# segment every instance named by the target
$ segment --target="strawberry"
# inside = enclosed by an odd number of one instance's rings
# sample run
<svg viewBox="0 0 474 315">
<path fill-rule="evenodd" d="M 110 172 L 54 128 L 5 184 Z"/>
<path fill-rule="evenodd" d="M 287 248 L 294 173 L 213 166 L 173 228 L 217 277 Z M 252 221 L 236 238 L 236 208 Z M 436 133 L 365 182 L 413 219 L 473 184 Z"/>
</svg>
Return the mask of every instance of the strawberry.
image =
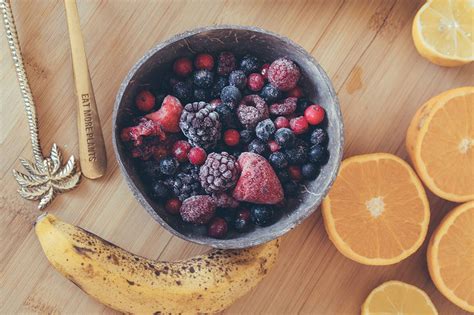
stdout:
<svg viewBox="0 0 474 315">
<path fill-rule="evenodd" d="M 178 99 L 173 96 L 169 95 L 165 97 L 165 98 L 160 109 L 156 111 L 145 116 L 145 117 L 158 123 L 162 126 L 161 127 L 165 132 L 176 133 L 180 131 L 179 122 L 181 114 L 183 107 Z"/>
</svg>

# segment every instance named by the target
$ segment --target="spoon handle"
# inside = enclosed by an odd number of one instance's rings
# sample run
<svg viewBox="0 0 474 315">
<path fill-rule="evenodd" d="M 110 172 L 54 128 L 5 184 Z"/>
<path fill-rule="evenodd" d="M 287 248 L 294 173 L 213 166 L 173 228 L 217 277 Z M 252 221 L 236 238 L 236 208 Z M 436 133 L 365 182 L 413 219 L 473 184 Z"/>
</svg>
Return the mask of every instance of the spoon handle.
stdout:
<svg viewBox="0 0 474 315">
<path fill-rule="evenodd" d="M 77 104 L 78 120 L 77 118 L 78 127 L 80 162 L 82 172 L 86 177 L 92 179 L 99 178 L 105 174 L 107 163 L 106 151 L 101 127 L 95 99 L 90 77 L 80 25 L 80 20 L 75 0 L 64 0 L 70 41 L 76 92 L 78 102 Z"/>
</svg>

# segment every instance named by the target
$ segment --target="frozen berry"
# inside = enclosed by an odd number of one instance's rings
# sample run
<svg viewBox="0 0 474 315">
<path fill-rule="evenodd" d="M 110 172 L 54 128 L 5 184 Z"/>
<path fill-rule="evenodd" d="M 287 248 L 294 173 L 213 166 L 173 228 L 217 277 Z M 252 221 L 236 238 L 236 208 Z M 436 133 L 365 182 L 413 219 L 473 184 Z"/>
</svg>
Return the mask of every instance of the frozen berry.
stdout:
<svg viewBox="0 0 474 315">
<path fill-rule="evenodd" d="M 314 180 L 318 175 L 319 173 L 319 168 L 315 165 L 311 163 L 307 163 L 303 165 L 302 164 L 301 170 L 302 176 L 306 179 L 310 180 Z"/>
<path fill-rule="evenodd" d="M 219 98 L 217 98 L 212 100 L 208 103 L 214 106 L 215 107 L 219 106 L 219 105 L 223 104 L 221 99 Z"/>
<path fill-rule="evenodd" d="M 183 104 L 185 104 L 192 99 L 193 95 L 193 90 L 191 84 L 190 84 L 186 82 L 178 82 L 173 88 L 173 92 L 174 96 L 178 98 Z"/>
<path fill-rule="evenodd" d="M 270 66 L 270 64 L 266 63 L 263 65 L 262 66 L 260 72 L 262 76 L 266 79 L 268 78 L 268 70 Z"/>
<path fill-rule="evenodd" d="M 305 111 L 304 112 L 304 116 L 309 124 L 313 125 L 317 125 L 321 123 L 324 119 L 325 115 L 325 112 L 323 108 L 319 105 L 312 105 L 308 107 L 307 107 Z"/>
<path fill-rule="evenodd" d="M 143 91 L 139 92 L 135 99 L 135 104 L 138 109 L 139 110 L 143 112 L 148 112 L 152 110 L 155 104 L 155 97 L 150 91 L 146 90 L 141 90 Z"/>
<path fill-rule="evenodd" d="M 272 153 L 269 157 L 269 161 L 272 166 L 277 169 L 282 169 L 287 167 L 288 166 L 288 162 L 285 155 L 281 152 L 274 152 L 276 153 Z"/>
<path fill-rule="evenodd" d="M 259 139 L 254 139 L 248 146 L 248 151 L 254 153 L 264 156 L 268 153 L 268 148 L 267 144 Z"/>
<path fill-rule="evenodd" d="M 238 207 L 240 203 L 235 199 L 232 196 L 229 192 L 224 191 L 222 192 L 217 192 L 212 194 L 212 198 L 213 197 L 217 207 L 222 208 L 236 208 Z"/>
<path fill-rule="evenodd" d="M 169 189 L 163 181 L 157 181 L 151 186 L 152 192 L 151 190 L 151 195 L 154 200 L 160 201 L 164 199 L 165 198 L 167 198 L 170 193 Z"/>
<path fill-rule="evenodd" d="M 154 160 L 150 160 L 140 163 L 139 171 L 143 176 L 146 181 L 150 181 L 154 179 L 160 178 L 162 176 L 159 165 L 159 162 L 158 162 Z"/>
<path fill-rule="evenodd" d="M 271 152 L 276 152 L 280 150 L 281 148 L 280 146 L 276 141 L 272 140 L 268 142 L 268 145 Z"/>
<path fill-rule="evenodd" d="M 283 189 L 286 197 L 295 197 L 298 193 L 298 184 L 293 181 L 289 181 L 283 184 Z"/>
<path fill-rule="evenodd" d="M 179 132 L 179 121 L 182 113 L 183 107 L 180 101 L 175 96 L 168 95 L 164 99 L 161 106 L 158 110 L 147 115 L 145 117 L 159 124 L 163 130 L 163 131 L 168 132 L 175 133 Z"/>
<path fill-rule="evenodd" d="M 235 218 L 233 222 L 233 226 L 235 230 L 239 232 L 243 232 L 247 231 L 250 227 L 250 219 L 251 215 L 249 210 L 244 208 L 237 211 L 236 215 L 235 213 Z"/>
<path fill-rule="evenodd" d="M 268 118 L 269 116 L 268 107 L 264 100 L 260 96 L 256 95 L 246 95 L 242 100 L 237 109 L 237 114 L 239 121 L 248 129 L 254 129 L 259 122 Z"/>
<path fill-rule="evenodd" d="M 215 213 L 216 218 L 217 217 L 223 218 L 226 222 L 228 226 L 232 225 L 235 217 L 236 209 L 224 208 L 219 208 L 219 205 Z"/>
<path fill-rule="evenodd" d="M 254 224 L 260 226 L 266 226 L 272 223 L 272 222 L 274 215 L 274 211 L 272 206 L 257 205 L 253 205 L 255 206 L 252 206 L 250 211 L 251 215 L 251 219 Z"/>
<path fill-rule="evenodd" d="M 194 72 L 193 77 L 193 82 L 195 86 L 202 88 L 207 88 L 211 87 L 214 81 L 214 73 L 208 70 L 199 70 Z"/>
<path fill-rule="evenodd" d="M 269 107 L 269 110 L 272 115 L 281 115 L 285 116 L 291 114 L 296 110 L 297 106 L 297 99 L 294 97 L 287 97 L 283 102 L 274 104 Z"/>
<path fill-rule="evenodd" d="M 253 72 L 254 72 L 258 71 L 259 67 L 259 61 L 257 57 L 250 55 L 245 55 L 242 59 L 240 63 L 240 69 L 244 71 L 247 75 Z"/>
<path fill-rule="evenodd" d="M 176 172 L 179 165 L 178 160 L 172 157 L 166 157 L 160 161 L 160 169 L 163 174 L 168 175 L 172 175 Z"/>
<path fill-rule="evenodd" d="M 180 213 L 183 221 L 195 224 L 207 224 L 214 215 L 216 209 L 216 205 L 212 197 L 208 195 L 198 195 L 187 198 L 182 204 L 180 209 Z"/>
<path fill-rule="evenodd" d="M 244 89 L 247 83 L 247 78 L 245 73 L 241 70 L 233 70 L 229 75 L 228 79 L 229 85 L 235 86 L 236 87 L 240 90 Z"/>
<path fill-rule="evenodd" d="M 188 76 L 192 71 L 193 70 L 192 61 L 188 58 L 184 57 L 176 60 L 173 65 L 173 70 L 176 75 L 183 77 Z"/>
<path fill-rule="evenodd" d="M 272 120 L 268 118 L 259 122 L 256 127 L 256 136 L 260 139 L 264 141 L 268 141 L 272 136 L 275 132 L 276 129 L 274 124 Z"/>
<path fill-rule="evenodd" d="M 303 92 L 301 88 L 298 85 L 287 92 L 287 96 L 290 97 L 295 97 L 299 99 L 300 98 L 303 96 Z"/>
<path fill-rule="evenodd" d="M 311 103 L 305 98 L 299 98 L 297 102 L 297 112 L 300 113 L 304 113 L 304 112 L 309 105 L 311 105 Z"/>
<path fill-rule="evenodd" d="M 311 147 L 308 154 L 309 160 L 313 163 L 321 163 L 321 161 L 323 161 L 325 156 L 326 150 L 323 146 L 316 144 L 312 146 Z"/>
<path fill-rule="evenodd" d="M 298 181 L 302 179 L 302 174 L 300 166 L 292 165 L 288 167 L 288 171 L 291 179 Z"/>
<path fill-rule="evenodd" d="M 309 127 L 308 122 L 303 115 L 298 117 L 290 119 L 290 127 L 293 132 L 297 135 L 303 134 L 303 133 L 307 132 Z"/>
<path fill-rule="evenodd" d="M 210 237 L 217 238 L 223 238 L 226 236 L 228 228 L 227 223 L 225 219 L 218 217 L 214 217 L 209 224 L 208 229 L 208 234 Z"/>
<path fill-rule="evenodd" d="M 188 157 L 188 154 L 191 148 L 191 146 L 187 141 L 183 140 L 179 140 L 173 145 L 172 150 L 173 155 L 179 162 L 183 162 L 187 161 Z"/>
<path fill-rule="evenodd" d="M 313 144 L 323 145 L 327 143 L 328 137 L 328 136 L 325 130 L 321 128 L 315 128 L 312 132 L 310 138 L 310 142 Z"/>
<path fill-rule="evenodd" d="M 281 97 L 281 93 L 279 89 L 274 86 L 270 84 L 266 84 L 262 89 L 260 93 L 260 96 L 268 103 L 272 103 Z"/>
<path fill-rule="evenodd" d="M 276 142 L 283 148 L 289 148 L 293 146 L 295 141 L 295 135 L 290 129 L 286 128 L 280 128 L 275 132 L 275 136 L 274 137 Z"/>
<path fill-rule="evenodd" d="M 178 214 L 181 207 L 182 203 L 178 198 L 172 198 L 168 200 L 165 205 L 165 210 L 169 213 L 174 215 Z"/>
<path fill-rule="evenodd" d="M 210 97 L 215 98 L 220 98 L 220 95 L 223 88 L 228 85 L 228 79 L 225 77 L 220 76 L 216 78 L 214 84 L 210 90 Z"/>
<path fill-rule="evenodd" d="M 251 73 L 248 78 L 247 85 L 247 86 L 250 90 L 255 92 L 260 91 L 263 87 L 265 83 L 265 79 L 264 78 L 261 74 L 257 73 Z"/>
<path fill-rule="evenodd" d="M 232 105 L 227 103 L 225 103 L 221 105 L 216 107 L 215 111 L 219 114 L 219 119 L 224 129 L 233 129 L 237 128 L 238 124 L 238 120 L 235 114 L 232 110 Z"/>
<path fill-rule="evenodd" d="M 230 85 L 228 86 L 227 86 L 222 89 L 220 97 L 223 102 L 232 104 L 233 106 L 237 105 L 240 101 L 242 97 L 241 93 L 237 87 Z"/>
<path fill-rule="evenodd" d="M 203 148 L 198 147 L 194 147 L 190 149 L 188 156 L 189 162 L 194 165 L 202 165 L 206 161 L 207 155 Z"/>
<path fill-rule="evenodd" d="M 240 132 L 240 141 L 244 144 L 249 144 L 253 139 L 254 141 L 255 135 L 253 131 L 245 129 L 241 131 Z"/>
<path fill-rule="evenodd" d="M 234 54 L 230 52 L 223 52 L 219 54 L 217 66 L 217 73 L 222 76 L 226 76 L 230 74 L 236 67 L 236 60 Z"/>
<path fill-rule="evenodd" d="M 290 175 L 287 169 L 280 169 L 282 170 L 278 170 L 276 173 L 281 183 L 285 183 L 289 181 L 291 179 L 290 176 Z"/>
<path fill-rule="evenodd" d="M 207 90 L 199 88 L 195 89 L 194 88 L 193 95 L 194 97 L 194 101 L 207 101 L 209 98 L 209 94 Z"/>
<path fill-rule="evenodd" d="M 197 70 L 198 69 L 212 70 L 214 66 L 214 59 L 212 55 L 204 53 L 197 55 L 194 61 L 194 64 Z"/>
<path fill-rule="evenodd" d="M 269 82 L 279 89 L 283 91 L 288 91 L 296 86 L 301 74 L 298 66 L 292 61 L 287 58 L 280 58 L 274 61 L 273 61 L 269 68 L 268 73 L 268 78 Z"/>
<path fill-rule="evenodd" d="M 286 117 L 282 116 L 278 116 L 274 121 L 275 125 L 277 129 L 286 128 L 290 128 L 289 121 Z"/>
<path fill-rule="evenodd" d="M 300 145 L 296 145 L 292 148 L 290 148 L 285 151 L 289 163 L 293 165 L 299 165 L 305 163 L 308 159 L 308 149 L 306 146 Z"/>
<path fill-rule="evenodd" d="M 224 132 L 224 142 L 229 146 L 235 146 L 239 144 L 240 138 L 240 132 L 234 129 L 229 129 Z"/>
</svg>

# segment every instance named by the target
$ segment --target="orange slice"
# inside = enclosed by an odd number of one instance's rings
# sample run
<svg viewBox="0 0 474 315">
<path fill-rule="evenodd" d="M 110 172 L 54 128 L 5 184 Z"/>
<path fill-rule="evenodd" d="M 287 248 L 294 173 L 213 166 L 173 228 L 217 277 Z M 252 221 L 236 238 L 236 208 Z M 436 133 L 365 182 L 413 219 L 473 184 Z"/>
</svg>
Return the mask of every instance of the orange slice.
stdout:
<svg viewBox="0 0 474 315">
<path fill-rule="evenodd" d="M 444 199 L 456 202 L 462 202 L 474 200 L 474 87 L 464 87 L 447 91 L 429 100 L 419 109 L 412 120 L 407 132 L 406 143 L 408 152 L 418 174 L 427 187 L 435 194 Z"/>
<path fill-rule="evenodd" d="M 387 265 L 397 263 L 415 252 L 421 245 L 426 236 L 430 214 L 428 201 L 423 186 L 413 170 L 405 161 L 393 155 L 385 153 L 378 153 L 351 157 L 343 161 L 337 178 L 332 188 L 322 204 L 322 211 L 326 229 L 331 240 L 339 251 L 347 257 L 359 263 L 370 265 Z"/>
<path fill-rule="evenodd" d="M 416 48 L 421 55 L 433 63 L 443 66 L 458 66 L 474 61 L 474 2 L 471 0 L 429 0 L 418 11 L 414 19 L 412 29 L 412 35 Z"/>
<path fill-rule="evenodd" d="M 433 234 L 428 247 L 427 257 L 429 272 L 434 283 L 438 289 L 445 297 L 458 306 L 463 309 L 470 312 L 474 312 L 474 201 L 460 205 L 452 210 L 443 220 Z"/>
<path fill-rule="evenodd" d="M 428 295 L 422 290 L 412 285 L 398 281 L 388 281 L 374 289 L 369 295 L 362 306 L 362 315 L 380 315 L 384 314 L 413 315 L 417 314 L 430 315 L 437 315 L 438 313 L 434 305 Z"/>
</svg>

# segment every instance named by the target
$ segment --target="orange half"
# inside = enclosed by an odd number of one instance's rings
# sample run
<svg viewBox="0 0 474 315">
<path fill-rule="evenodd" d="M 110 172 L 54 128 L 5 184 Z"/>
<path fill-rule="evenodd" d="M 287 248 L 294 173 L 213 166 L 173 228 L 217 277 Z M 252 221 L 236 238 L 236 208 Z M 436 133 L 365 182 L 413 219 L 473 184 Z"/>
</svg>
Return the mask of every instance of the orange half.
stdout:
<svg viewBox="0 0 474 315">
<path fill-rule="evenodd" d="M 405 161 L 393 155 L 385 153 L 377 153 L 352 157 L 343 161 L 337 178 L 332 188 L 322 204 L 322 211 L 326 229 L 331 240 L 339 251 L 347 257 L 359 263 L 370 265 L 387 265 L 396 263 L 404 259 L 416 251 L 421 245 L 426 236 L 430 215 L 429 204 L 423 187 L 415 173 Z"/>
</svg>

